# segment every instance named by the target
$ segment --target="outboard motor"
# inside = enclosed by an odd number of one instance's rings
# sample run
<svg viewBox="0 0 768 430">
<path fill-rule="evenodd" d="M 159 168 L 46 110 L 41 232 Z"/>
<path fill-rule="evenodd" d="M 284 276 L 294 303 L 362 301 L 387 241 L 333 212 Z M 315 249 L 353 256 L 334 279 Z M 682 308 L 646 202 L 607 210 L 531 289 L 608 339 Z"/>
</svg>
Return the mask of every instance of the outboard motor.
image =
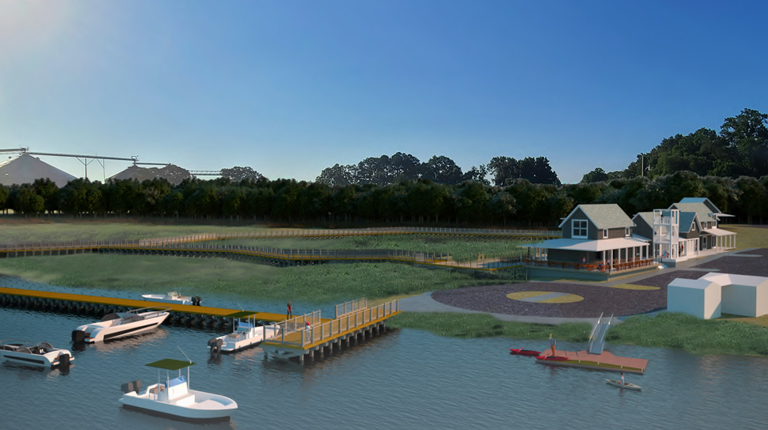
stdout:
<svg viewBox="0 0 768 430">
<path fill-rule="evenodd" d="M 213 338 L 208 341 L 208 345 L 210 349 L 211 356 L 213 356 L 221 353 L 221 349 L 223 345 L 223 340 L 218 338 Z"/>
<path fill-rule="evenodd" d="M 193 306 L 201 306 L 201 300 L 202 300 L 200 296 L 193 296 L 192 298 L 192 302 Z"/>
<path fill-rule="evenodd" d="M 70 365 L 70 360 L 71 356 L 68 354 L 61 354 L 58 356 L 59 362 L 59 366 L 64 367 L 66 367 Z"/>
<path fill-rule="evenodd" d="M 137 393 L 141 390 L 142 386 L 142 381 L 140 380 L 135 380 L 124 384 L 122 384 L 121 389 L 124 393 L 137 392 Z"/>
<path fill-rule="evenodd" d="M 77 344 L 78 343 L 83 343 L 86 336 L 86 335 L 85 331 L 78 330 L 74 330 L 72 333 L 72 341 Z"/>
</svg>

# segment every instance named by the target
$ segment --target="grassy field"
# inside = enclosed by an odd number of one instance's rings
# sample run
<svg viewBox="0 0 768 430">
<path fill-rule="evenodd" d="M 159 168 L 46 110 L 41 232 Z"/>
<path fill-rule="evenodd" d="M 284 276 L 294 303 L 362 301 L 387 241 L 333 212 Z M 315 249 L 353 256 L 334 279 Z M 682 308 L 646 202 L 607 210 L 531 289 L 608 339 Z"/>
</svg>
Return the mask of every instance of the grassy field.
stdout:
<svg viewBox="0 0 768 430">
<path fill-rule="evenodd" d="M 247 262 L 232 261 L 224 259 L 195 259 L 176 257 L 81 254 L 68 256 L 36 257 L 0 259 L 0 273 L 17 276 L 33 281 L 68 287 L 89 287 L 140 291 L 163 291 L 181 288 L 188 294 L 209 294 L 218 292 L 258 299 L 301 300 L 319 305 L 330 304 L 365 297 L 373 300 L 395 296 L 412 295 L 436 290 L 511 282 L 502 271 L 491 273 L 478 273 L 441 269 L 428 269 L 395 263 L 372 263 L 334 264 L 278 268 Z"/>
<path fill-rule="evenodd" d="M 746 225 L 737 225 L 739 224 L 730 225 L 726 224 L 721 226 L 723 229 L 737 233 L 736 243 L 737 245 L 737 249 L 760 248 L 768 248 L 768 228 L 754 227 Z"/>
<path fill-rule="evenodd" d="M 230 233 L 245 232 L 265 229 L 261 226 L 237 227 L 202 225 L 160 225 L 141 222 L 114 222 L 101 219 L 87 220 L 65 220 L 47 221 L 43 219 L 5 219 L 0 222 L 0 245 L 29 242 L 90 241 L 113 240 L 136 240 L 140 239 L 173 237 L 207 233 Z"/>
<path fill-rule="evenodd" d="M 380 236 L 362 236 L 327 239 L 290 238 L 282 239 L 236 239 L 206 242 L 212 244 L 218 244 L 289 249 L 361 250 L 370 249 L 385 249 L 433 253 L 451 255 L 454 260 L 460 260 L 477 259 L 482 253 L 485 257 L 519 255 L 525 251 L 518 246 L 529 242 L 510 240 L 499 240 L 447 237 L 437 237 L 417 235 L 385 235 Z"/>
<path fill-rule="evenodd" d="M 700 320 L 695 317 L 682 314 L 662 313 L 654 317 L 642 316 L 631 317 L 621 324 L 613 326 L 606 335 L 606 343 L 683 349 L 694 354 L 718 354 L 768 356 L 768 328 L 740 322 L 715 320 Z M 392 327 L 426 330 L 439 335 L 463 338 L 486 337 L 505 337 L 521 339 L 547 339 L 551 332 L 556 339 L 576 342 L 587 342 L 592 328 L 589 324 L 565 324 L 558 326 L 500 321 L 488 315 L 474 314 L 434 313 L 409 313 L 396 316 L 389 324 Z"/>
</svg>

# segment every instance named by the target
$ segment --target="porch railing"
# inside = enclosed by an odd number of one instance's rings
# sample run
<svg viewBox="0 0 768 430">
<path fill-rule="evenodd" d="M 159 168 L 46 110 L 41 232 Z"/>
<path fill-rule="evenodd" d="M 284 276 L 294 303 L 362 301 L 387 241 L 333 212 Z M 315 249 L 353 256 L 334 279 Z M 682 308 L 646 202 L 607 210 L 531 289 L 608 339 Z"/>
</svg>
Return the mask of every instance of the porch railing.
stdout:
<svg viewBox="0 0 768 430">
<path fill-rule="evenodd" d="M 538 267 L 560 268 L 562 269 L 586 271 L 604 272 L 605 273 L 629 270 L 646 267 L 651 267 L 660 263 L 657 259 L 644 259 L 632 261 L 622 261 L 614 260 L 612 265 L 607 261 L 604 265 L 602 261 L 586 263 L 572 262 L 565 262 L 551 261 L 543 259 L 524 259 L 521 261 L 526 265 Z"/>
</svg>

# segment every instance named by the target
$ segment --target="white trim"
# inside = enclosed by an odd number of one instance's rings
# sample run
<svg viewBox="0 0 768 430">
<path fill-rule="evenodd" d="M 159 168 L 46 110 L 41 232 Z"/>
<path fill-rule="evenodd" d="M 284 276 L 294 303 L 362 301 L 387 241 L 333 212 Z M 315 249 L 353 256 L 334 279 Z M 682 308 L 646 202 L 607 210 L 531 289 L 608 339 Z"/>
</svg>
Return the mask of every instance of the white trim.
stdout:
<svg viewBox="0 0 768 430">
<path fill-rule="evenodd" d="M 606 239 L 609 237 L 608 230 L 609 229 L 604 229 L 602 230 L 603 234 L 603 238 Z"/>
<path fill-rule="evenodd" d="M 562 228 L 570 217 L 574 214 L 576 210 L 581 210 L 582 214 L 593 224 L 596 226 L 598 225 L 581 209 L 579 204 L 577 207 L 573 209 L 569 215 L 565 218 L 564 218 L 562 223 L 557 227 L 562 229 Z"/>
<path fill-rule="evenodd" d="M 617 238 L 602 240 L 587 240 L 569 239 L 565 238 L 548 240 L 543 242 L 533 244 L 519 245 L 522 247 L 528 248 L 553 249 L 557 249 L 573 251 L 583 251 L 594 252 L 609 251 L 617 249 L 622 249 L 640 246 L 648 246 L 649 240 L 633 238 Z"/>
</svg>

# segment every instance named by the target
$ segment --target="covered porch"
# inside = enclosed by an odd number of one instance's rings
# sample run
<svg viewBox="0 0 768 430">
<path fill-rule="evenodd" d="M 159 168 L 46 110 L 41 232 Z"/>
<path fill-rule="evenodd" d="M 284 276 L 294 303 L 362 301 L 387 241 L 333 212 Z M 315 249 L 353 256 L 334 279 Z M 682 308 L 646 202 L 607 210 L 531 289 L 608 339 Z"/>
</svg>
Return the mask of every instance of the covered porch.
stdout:
<svg viewBox="0 0 768 430">
<path fill-rule="evenodd" d="M 522 262 L 528 265 L 546 267 L 576 270 L 604 272 L 608 273 L 635 269 L 657 265 L 658 261 L 653 256 L 653 251 L 648 240 L 635 237 L 598 240 L 556 239 L 534 244 L 528 244 L 520 246 L 528 249 L 527 255 L 522 258 Z"/>
<path fill-rule="evenodd" d="M 702 241 L 706 238 L 707 243 L 703 246 L 707 249 L 713 249 L 717 251 L 724 251 L 736 248 L 736 233 L 718 228 L 702 229 Z"/>
</svg>

